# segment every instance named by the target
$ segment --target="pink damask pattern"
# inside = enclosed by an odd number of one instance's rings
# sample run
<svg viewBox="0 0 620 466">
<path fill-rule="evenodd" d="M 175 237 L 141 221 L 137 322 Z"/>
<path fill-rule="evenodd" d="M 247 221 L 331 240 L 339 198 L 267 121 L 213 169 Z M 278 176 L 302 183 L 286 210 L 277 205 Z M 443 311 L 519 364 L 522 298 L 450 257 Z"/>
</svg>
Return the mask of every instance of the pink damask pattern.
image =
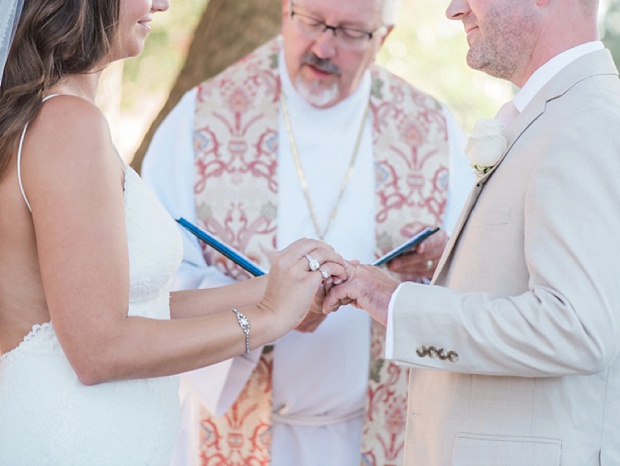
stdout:
<svg viewBox="0 0 620 466">
<path fill-rule="evenodd" d="M 261 358 L 248 384 L 240 395 L 238 400 L 225 415 L 220 418 L 214 417 L 205 408 L 201 408 L 200 433 L 200 465 L 205 466 L 267 466 L 270 462 L 269 448 L 271 431 L 269 419 L 270 410 L 265 408 L 271 406 L 271 379 L 273 368 L 273 352 L 266 351 Z"/>
<path fill-rule="evenodd" d="M 265 253 L 274 250 L 276 238 L 277 148 L 277 104 L 281 84 L 275 73 L 277 66 L 277 48 L 272 47 L 266 51 L 268 56 L 258 53 L 248 56 L 239 63 L 198 88 L 195 120 L 196 124 L 194 141 L 196 177 L 195 190 L 198 219 L 203 227 L 263 266 L 268 265 Z M 247 273 L 209 248 L 205 248 L 204 252 L 207 262 L 215 265 L 226 274 L 237 279 L 248 278 Z M 264 60 L 270 64 L 266 68 Z"/>
<path fill-rule="evenodd" d="M 277 198 L 278 96 L 281 88 L 277 70 L 278 43 L 275 39 L 198 88 L 194 140 L 196 176 L 195 197 L 199 224 L 263 266 L 267 265 L 266 254 L 276 248 Z M 376 255 L 383 254 L 415 233 L 422 224 L 439 225 L 445 208 L 448 184 L 448 148 L 446 127 L 440 105 L 433 99 L 382 69 L 373 66 L 370 108 L 373 122 L 373 148 L 376 178 Z M 229 412 L 218 418 L 205 411 L 201 415 L 201 433 L 200 457 L 202 465 L 268 465 L 271 400 L 271 352 L 263 357 L 245 389 Z M 374 323 L 373 330 L 365 429 L 361 448 L 360 465 L 401 465 L 404 443 L 408 371 L 382 359 L 385 329 Z M 246 273 L 209 248 L 204 248 L 205 259 L 230 276 L 239 279 L 248 278 Z"/>
</svg>

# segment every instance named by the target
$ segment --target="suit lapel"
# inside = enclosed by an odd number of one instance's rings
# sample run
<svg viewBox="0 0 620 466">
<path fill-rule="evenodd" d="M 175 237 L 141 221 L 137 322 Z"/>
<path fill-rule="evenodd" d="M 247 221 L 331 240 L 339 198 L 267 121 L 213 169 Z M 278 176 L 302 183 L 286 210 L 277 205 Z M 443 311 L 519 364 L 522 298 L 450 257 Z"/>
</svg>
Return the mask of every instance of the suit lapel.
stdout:
<svg viewBox="0 0 620 466">
<path fill-rule="evenodd" d="M 441 282 L 446 272 L 456 243 L 487 181 L 499 167 L 521 135 L 544 113 L 547 103 L 552 100 L 559 98 L 580 81 L 595 75 L 610 74 L 617 76 L 618 72 L 609 51 L 605 49 L 587 54 L 571 63 L 543 87 L 526 107 L 512 122 L 505 130 L 505 135 L 508 142 L 507 149 L 494 167 L 478 180 L 471 192 L 439 262 L 431 284 Z"/>
<path fill-rule="evenodd" d="M 435 284 L 442 276 L 458 238 L 485 185 L 488 180 L 498 168 L 512 148 L 514 144 L 527 128 L 531 124 L 544 112 L 544 108 L 546 101 L 541 101 L 535 104 L 534 101 L 516 117 L 511 124 L 505 131 L 505 136 L 508 142 L 507 148 L 495 166 L 476 182 L 463 209 L 437 267 L 436 272 L 431 283 Z"/>
</svg>

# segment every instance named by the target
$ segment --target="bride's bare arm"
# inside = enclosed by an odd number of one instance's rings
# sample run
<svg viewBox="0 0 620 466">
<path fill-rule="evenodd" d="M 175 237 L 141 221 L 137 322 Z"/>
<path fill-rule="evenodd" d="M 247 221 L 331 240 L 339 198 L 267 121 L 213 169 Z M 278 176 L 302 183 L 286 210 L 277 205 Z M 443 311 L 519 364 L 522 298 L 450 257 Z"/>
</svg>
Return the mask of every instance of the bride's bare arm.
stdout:
<svg viewBox="0 0 620 466">
<path fill-rule="evenodd" d="M 300 323 L 322 280 L 320 272 L 310 272 L 304 254 L 309 252 L 326 265 L 329 273 L 345 278 L 342 259 L 323 243 L 311 240 L 297 242 L 274 257 L 269 276 L 246 284 L 242 283 L 226 289 L 173 294 L 172 314 L 187 317 L 168 320 L 157 320 L 140 317 L 127 317 L 129 297 L 129 270 L 121 167 L 113 152 L 105 120 L 95 107 L 78 98 L 60 97 L 47 102 L 31 125 L 23 165 L 25 188 L 31 204 L 45 299 L 60 342 L 72 366 L 83 383 L 90 384 L 119 379 L 161 376 L 190 370 L 241 354 L 245 351 L 245 337 L 231 308 L 235 307 L 248 317 L 251 324 L 250 341 L 253 348 L 269 343 Z M 211 309 L 211 315 L 193 317 L 199 309 Z"/>
<path fill-rule="evenodd" d="M 234 299 L 238 306 L 249 306 L 258 302 L 263 295 L 268 278 L 267 276 L 260 276 L 252 279 L 234 283 L 229 285 L 204 289 L 185 290 L 172 292 L 170 302 L 172 318 L 181 318 L 200 317 L 224 311 L 230 308 L 231 299 Z"/>
</svg>

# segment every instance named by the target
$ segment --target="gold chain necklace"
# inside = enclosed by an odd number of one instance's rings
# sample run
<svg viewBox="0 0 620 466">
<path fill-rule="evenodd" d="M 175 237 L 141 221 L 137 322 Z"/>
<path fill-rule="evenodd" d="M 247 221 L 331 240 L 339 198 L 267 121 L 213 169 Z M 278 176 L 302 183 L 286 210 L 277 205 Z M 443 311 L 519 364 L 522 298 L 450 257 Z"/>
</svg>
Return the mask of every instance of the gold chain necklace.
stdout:
<svg viewBox="0 0 620 466">
<path fill-rule="evenodd" d="M 369 102 L 367 103 L 358 133 L 355 145 L 347 171 L 342 181 L 336 202 L 332 210 L 327 224 L 325 228 L 321 233 L 321 231 L 309 193 L 308 187 L 293 134 L 290 118 L 284 94 L 280 92 L 280 100 L 286 125 L 291 148 L 294 158 L 300 182 L 306 201 L 314 227 L 316 233 L 319 239 L 323 240 L 327 233 L 336 216 L 339 204 L 347 187 L 353 172 L 366 122 L 369 109 Z"/>
</svg>

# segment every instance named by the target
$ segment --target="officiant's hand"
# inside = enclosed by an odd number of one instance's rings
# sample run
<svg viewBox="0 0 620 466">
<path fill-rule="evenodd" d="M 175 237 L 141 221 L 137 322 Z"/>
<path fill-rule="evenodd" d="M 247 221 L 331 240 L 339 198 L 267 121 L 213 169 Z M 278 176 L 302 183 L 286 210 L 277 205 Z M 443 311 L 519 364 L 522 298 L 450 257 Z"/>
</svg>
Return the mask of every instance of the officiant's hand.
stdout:
<svg viewBox="0 0 620 466">
<path fill-rule="evenodd" d="M 393 293 L 400 283 L 377 267 L 351 262 L 346 269 L 348 279 L 341 284 L 333 286 L 328 293 L 323 303 L 323 312 L 328 313 L 336 311 L 341 306 L 350 304 L 367 312 L 373 318 L 382 324 L 386 326 L 388 306 Z"/>
<path fill-rule="evenodd" d="M 418 245 L 413 251 L 403 254 L 387 263 L 388 270 L 403 275 L 403 279 L 414 281 L 419 281 L 420 278 L 432 278 L 440 258 L 446 246 L 448 239 L 447 235 L 443 230 L 439 230 L 437 233 L 431 236 Z"/>
</svg>

